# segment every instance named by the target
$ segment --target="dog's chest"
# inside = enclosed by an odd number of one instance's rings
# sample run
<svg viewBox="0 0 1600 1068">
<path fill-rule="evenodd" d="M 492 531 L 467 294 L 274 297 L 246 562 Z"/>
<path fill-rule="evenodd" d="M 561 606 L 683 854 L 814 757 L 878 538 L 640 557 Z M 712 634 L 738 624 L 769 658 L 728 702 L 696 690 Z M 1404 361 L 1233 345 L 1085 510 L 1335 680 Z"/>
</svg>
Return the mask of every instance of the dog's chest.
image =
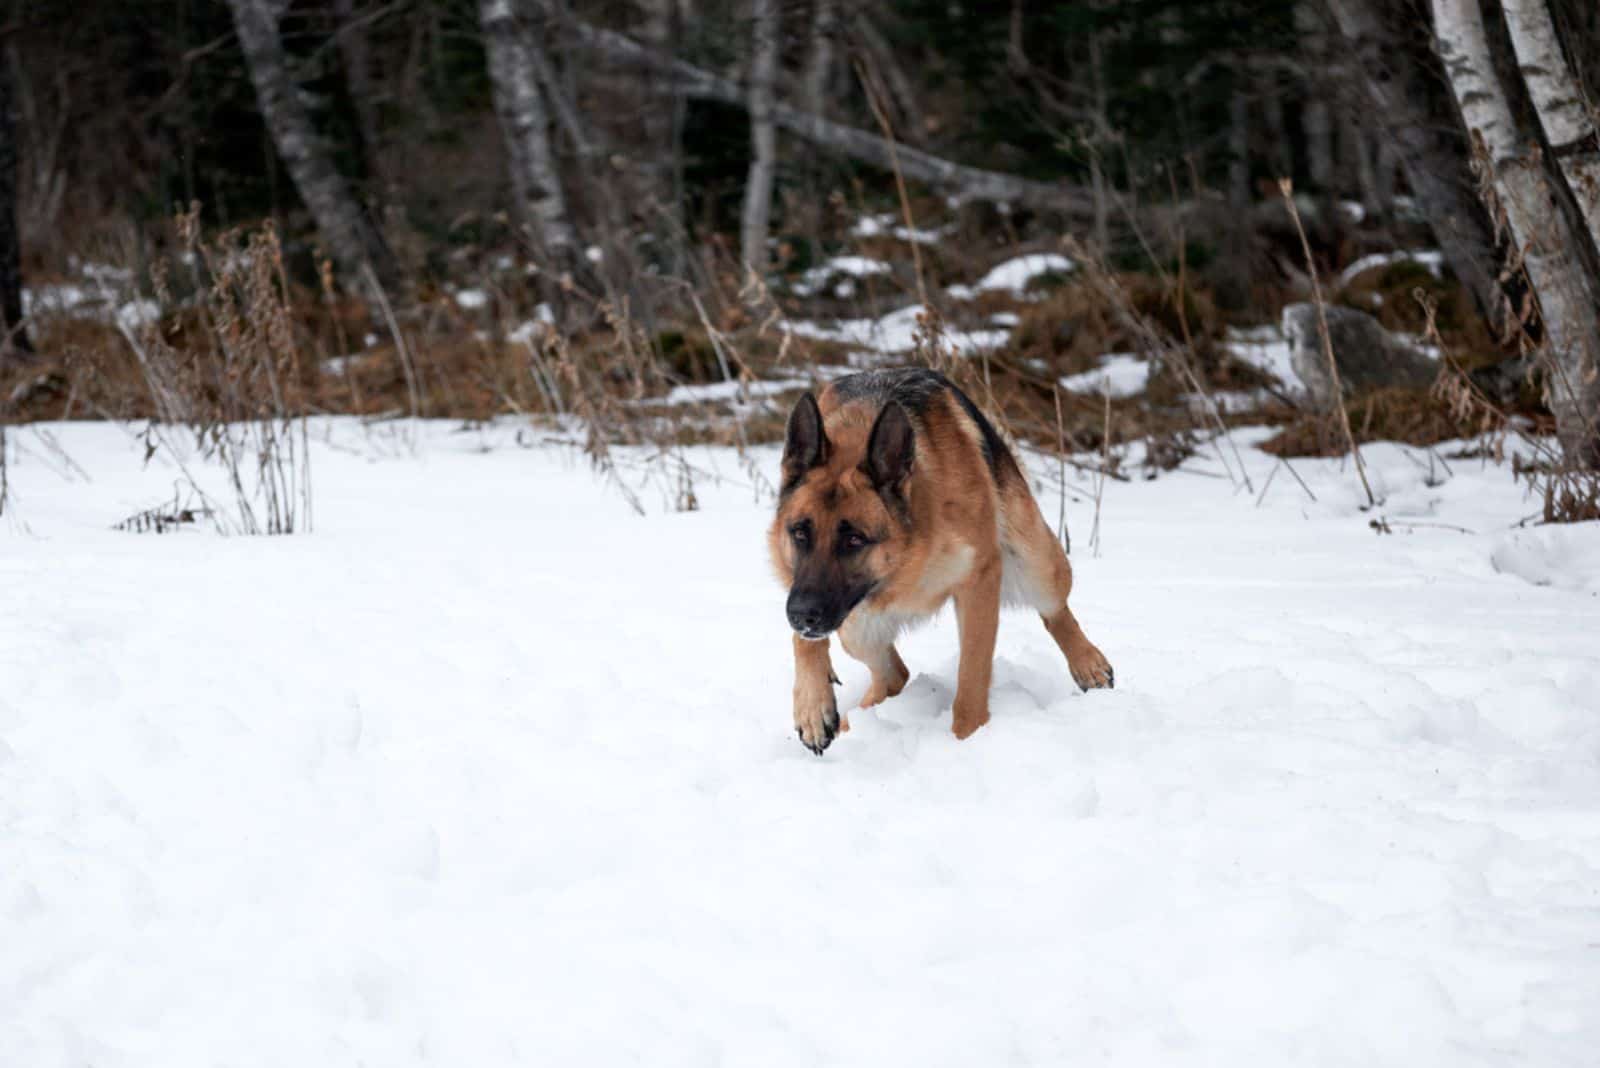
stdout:
<svg viewBox="0 0 1600 1068">
<path fill-rule="evenodd" d="M 972 546 L 958 543 L 944 547 L 929 560 L 918 581 L 916 591 L 918 599 L 924 603 L 932 600 L 934 609 L 959 585 L 963 582 L 971 571 L 976 554 Z"/>
</svg>

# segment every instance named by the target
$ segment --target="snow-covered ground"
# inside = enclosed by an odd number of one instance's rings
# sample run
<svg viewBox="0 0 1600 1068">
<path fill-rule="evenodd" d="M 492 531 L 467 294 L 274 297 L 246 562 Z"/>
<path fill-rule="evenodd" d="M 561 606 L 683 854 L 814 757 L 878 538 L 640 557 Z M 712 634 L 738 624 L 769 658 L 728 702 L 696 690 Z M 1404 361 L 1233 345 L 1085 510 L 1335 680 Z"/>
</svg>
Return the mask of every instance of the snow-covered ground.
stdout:
<svg viewBox="0 0 1600 1068">
<path fill-rule="evenodd" d="M 1068 391 L 1087 394 L 1108 395 L 1117 400 L 1142 393 L 1148 385 L 1151 369 L 1149 361 L 1134 353 L 1109 353 L 1100 357 L 1098 369 L 1058 378 L 1060 386 Z"/>
<path fill-rule="evenodd" d="M 1069 502 L 1080 620 L 1116 665 L 1117 690 L 1079 695 L 1038 620 L 1017 612 L 1002 621 L 990 725 L 962 744 L 948 733 L 958 646 L 949 614 L 902 643 L 914 682 L 815 758 L 792 737 L 788 635 L 762 542 L 769 509 L 733 453 L 693 451 L 699 512 L 663 512 L 677 474 L 642 486 L 643 518 L 563 445 L 517 446 L 544 435 L 427 424 L 406 439 L 343 421 L 314 430 L 315 532 L 278 539 L 115 533 L 113 522 L 171 495 L 176 473 L 114 425 L 11 429 L 13 505 L 0 534 L 0 1064 L 130 1066 L 643 1064 L 1594 1065 L 1600 1037 L 1600 529 L 1511 530 L 1535 506 L 1504 471 L 1390 446 L 1365 450 L 1392 534 L 1373 533 L 1350 471 L 1334 461 L 1294 463 L 1316 499 L 1239 434 L 1255 492 L 1233 491 L 1209 452 L 1155 481 L 1105 485 L 1099 556 L 1089 552 L 1093 486 L 1075 482 Z M 865 671 L 839 656 L 842 708 L 864 693 Z"/>
<path fill-rule="evenodd" d="M 914 304 L 878 317 L 839 320 L 830 326 L 805 320 L 788 320 L 783 327 L 798 336 L 842 344 L 882 356 L 893 356 L 908 353 L 916 347 L 919 322 L 925 311 L 922 305 Z M 941 328 L 940 337 L 956 354 L 968 356 L 1003 347 L 1010 338 L 1010 328 L 963 330 Z"/>
</svg>

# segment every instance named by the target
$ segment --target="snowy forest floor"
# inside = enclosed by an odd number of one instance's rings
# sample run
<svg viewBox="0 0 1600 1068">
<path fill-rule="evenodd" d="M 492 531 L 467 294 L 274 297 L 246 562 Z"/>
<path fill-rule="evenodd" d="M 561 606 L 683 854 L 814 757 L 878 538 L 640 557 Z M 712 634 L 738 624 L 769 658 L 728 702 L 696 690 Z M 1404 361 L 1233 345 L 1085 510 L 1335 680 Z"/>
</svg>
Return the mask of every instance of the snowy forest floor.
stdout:
<svg viewBox="0 0 1600 1068">
<path fill-rule="evenodd" d="M 762 538 L 771 509 L 731 450 L 691 450 L 699 510 L 676 513 L 647 485 L 641 518 L 567 446 L 518 447 L 516 427 L 420 423 L 410 444 L 339 419 L 314 426 L 315 532 L 280 539 L 119 533 L 112 523 L 171 496 L 175 473 L 116 424 L 53 424 L 12 430 L 11 501 L 0 540 L 0 1062 L 7 1065 L 702 1064 L 1593 1064 L 1600 1026 L 1600 525 L 1516 529 L 1536 508 L 1504 468 L 1380 444 L 1364 451 L 1383 506 L 1361 513 L 1354 472 L 1336 460 L 1294 461 L 1315 499 L 1236 432 L 1256 492 L 1231 489 L 1209 451 L 1155 481 L 1105 485 L 1098 556 L 1090 551 L 1093 476 L 1078 475 L 1068 502 L 1079 620 L 1116 666 L 1117 690 L 1080 695 L 1038 620 L 1018 611 L 1002 619 L 990 725 L 962 744 L 948 732 L 958 645 L 949 612 L 901 643 L 914 681 L 815 758 L 793 738 L 788 630 Z M 863 695 L 865 670 L 837 654 L 842 710 Z M 1038 467 L 1044 514 L 1057 516 L 1054 467 Z M 776 450 L 755 453 L 770 479 Z"/>
</svg>

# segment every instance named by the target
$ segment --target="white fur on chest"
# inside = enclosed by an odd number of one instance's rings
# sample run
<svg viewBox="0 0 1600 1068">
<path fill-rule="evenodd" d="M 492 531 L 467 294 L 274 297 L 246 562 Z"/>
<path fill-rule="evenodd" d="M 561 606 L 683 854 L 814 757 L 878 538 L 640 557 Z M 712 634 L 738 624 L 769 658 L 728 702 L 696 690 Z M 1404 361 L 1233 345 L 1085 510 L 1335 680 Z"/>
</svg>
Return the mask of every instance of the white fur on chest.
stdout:
<svg viewBox="0 0 1600 1068">
<path fill-rule="evenodd" d="M 918 592 L 926 599 L 948 594 L 966 578 L 971 571 L 976 554 L 972 546 L 964 544 L 956 544 L 948 548 L 927 564 L 918 584 Z"/>
<path fill-rule="evenodd" d="M 876 611 L 863 605 L 856 608 L 846 620 L 841 635 L 851 647 L 861 649 L 875 648 L 892 644 L 902 632 L 931 618 L 933 613 L 913 613 L 893 611 Z"/>
</svg>

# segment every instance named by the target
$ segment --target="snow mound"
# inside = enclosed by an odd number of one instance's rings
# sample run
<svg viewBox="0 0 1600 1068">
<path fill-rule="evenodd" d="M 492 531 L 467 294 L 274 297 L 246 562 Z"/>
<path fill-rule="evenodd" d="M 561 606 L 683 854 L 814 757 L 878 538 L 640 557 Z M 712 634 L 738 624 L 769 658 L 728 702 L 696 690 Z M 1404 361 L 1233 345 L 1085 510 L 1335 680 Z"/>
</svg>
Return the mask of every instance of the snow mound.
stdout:
<svg viewBox="0 0 1600 1068">
<path fill-rule="evenodd" d="M 902 241 L 924 244 L 936 244 L 944 235 L 944 231 L 918 228 L 909 228 L 900 223 L 898 216 L 891 212 L 861 217 L 852 228 L 851 235 L 857 238 L 868 238 L 888 236 Z"/>
<path fill-rule="evenodd" d="M 1304 385 L 1292 364 L 1289 344 L 1278 326 L 1263 326 L 1252 328 L 1228 328 L 1223 346 L 1234 358 L 1268 375 L 1294 393 L 1304 392 Z"/>
<path fill-rule="evenodd" d="M 1122 399 L 1142 393 L 1147 387 L 1151 371 L 1151 363 L 1135 354 L 1127 353 L 1112 353 L 1100 357 L 1098 369 L 1062 377 L 1058 381 L 1062 388 L 1075 393 L 1105 395 L 1113 399 Z"/>
<path fill-rule="evenodd" d="M 848 345 L 885 355 L 897 355 L 909 352 L 915 348 L 918 319 L 924 312 L 924 305 L 914 304 L 879 317 L 840 320 L 829 326 L 805 320 L 790 320 L 785 327 L 798 336 Z M 942 336 L 955 352 L 964 355 L 971 355 L 1003 347 L 1011 337 L 1008 329 L 946 330 Z"/>
<path fill-rule="evenodd" d="M 868 277 L 890 274 L 892 270 L 889 264 L 879 260 L 861 256 L 837 256 L 806 270 L 792 285 L 793 292 L 802 297 L 815 295 L 831 282 L 835 283 L 833 294 L 843 300 L 855 293 L 855 280 Z"/>
<path fill-rule="evenodd" d="M 1600 522 L 1545 526 L 1515 531 L 1503 537 L 1491 550 L 1490 559 L 1495 570 L 1515 576 L 1535 586 L 1548 586 L 1600 595 Z"/>
<path fill-rule="evenodd" d="M 1067 256 L 1054 253 L 1038 253 L 1021 255 L 999 264 L 983 276 L 976 285 L 976 291 L 1006 291 L 1021 296 L 1034 279 L 1053 273 L 1064 274 L 1076 269 L 1076 263 Z"/>
<path fill-rule="evenodd" d="M 716 402 L 725 402 L 768 397 L 790 391 L 804 389 L 811 385 L 806 379 L 791 378 L 744 382 L 732 381 L 704 384 L 683 385 L 672 388 L 666 396 L 647 403 L 673 406 L 693 403 Z"/>
<path fill-rule="evenodd" d="M 1437 277 L 1442 277 L 1444 262 L 1440 250 L 1420 249 L 1416 250 L 1369 254 L 1359 258 L 1341 271 L 1336 289 L 1344 289 L 1362 274 L 1370 270 L 1404 262 L 1415 262 L 1425 267 Z"/>
</svg>

